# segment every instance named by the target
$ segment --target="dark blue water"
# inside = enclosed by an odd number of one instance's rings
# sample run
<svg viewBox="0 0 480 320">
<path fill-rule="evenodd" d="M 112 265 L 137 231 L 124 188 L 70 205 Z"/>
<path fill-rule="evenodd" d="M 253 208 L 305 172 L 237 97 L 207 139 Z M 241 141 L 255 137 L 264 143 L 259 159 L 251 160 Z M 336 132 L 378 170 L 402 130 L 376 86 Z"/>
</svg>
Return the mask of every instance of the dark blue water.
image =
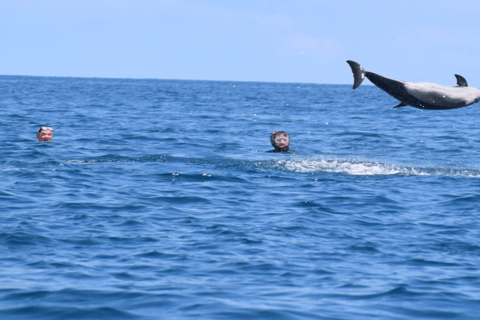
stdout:
<svg viewBox="0 0 480 320">
<path fill-rule="evenodd" d="M 354 91 L 348 86 L 305 84 L 56 78 L 0 76 L 0 124 L 2 131 L 0 162 L 0 319 L 477 319 L 480 308 L 480 164 L 480 127 L 478 105 L 450 111 L 428 111 L 411 108 L 392 109 L 398 102 L 375 87 L 364 85 Z M 292 154 L 268 154 L 270 132 L 283 129 L 291 135 Z M 40 144 L 34 137 L 40 125 L 55 126 L 53 142 Z"/>
</svg>

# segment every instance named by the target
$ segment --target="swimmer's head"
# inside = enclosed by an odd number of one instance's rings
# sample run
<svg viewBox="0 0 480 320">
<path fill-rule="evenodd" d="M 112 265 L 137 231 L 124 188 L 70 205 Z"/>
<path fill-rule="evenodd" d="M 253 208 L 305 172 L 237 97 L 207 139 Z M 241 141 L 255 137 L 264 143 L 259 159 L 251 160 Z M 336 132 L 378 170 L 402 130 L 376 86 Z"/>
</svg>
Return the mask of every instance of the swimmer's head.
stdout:
<svg viewBox="0 0 480 320">
<path fill-rule="evenodd" d="M 272 146 L 275 148 L 275 151 L 280 152 L 287 152 L 289 151 L 289 147 L 290 139 L 288 133 L 281 131 L 276 131 L 272 133 L 271 138 L 270 136 Z"/>
<path fill-rule="evenodd" d="M 39 142 L 49 142 L 51 141 L 53 137 L 53 133 L 54 129 L 53 127 L 44 126 L 40 128 L 39 128 L 37 132 L 37 138 Z"/>
</svg>

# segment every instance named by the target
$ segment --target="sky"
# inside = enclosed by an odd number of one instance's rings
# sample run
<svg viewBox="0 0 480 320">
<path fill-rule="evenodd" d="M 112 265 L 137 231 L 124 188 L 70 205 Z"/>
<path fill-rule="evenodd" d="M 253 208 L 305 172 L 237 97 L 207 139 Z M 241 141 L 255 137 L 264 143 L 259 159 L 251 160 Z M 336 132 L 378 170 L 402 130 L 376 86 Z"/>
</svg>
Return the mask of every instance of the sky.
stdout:
<svg viewBox="0 0 480 320">
<path fill-rule="evenodd" d="M 104 0 L 0 0 L 0 30 L 1 34 L 0 75 L 66 76 L 74 77 L 139 78 L 283 82 L 330 84 L 353 84 L 353 78 L 346 60 L 355 60 L 367 70 L 400 80 L 434 82 L 446 85 L 455 85 L 454 73 L 464 76 L 471 86 L 480 87 L 480 2 L 471 0 L 457 1 L 431 0 L 374 1 L 322 0 Z"/>
</svg>

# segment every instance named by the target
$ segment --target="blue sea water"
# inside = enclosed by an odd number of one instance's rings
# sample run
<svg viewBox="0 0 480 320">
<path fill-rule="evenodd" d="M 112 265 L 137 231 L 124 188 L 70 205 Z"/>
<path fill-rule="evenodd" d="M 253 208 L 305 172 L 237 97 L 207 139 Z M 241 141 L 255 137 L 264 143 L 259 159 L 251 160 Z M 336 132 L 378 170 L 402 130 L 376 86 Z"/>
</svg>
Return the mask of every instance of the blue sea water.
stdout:
<svg viewBox="0 0 480 320">
<path fill-rule="evenodd" d="M 398 102 L 374 86 L 363 85 L 354 91 L 347 85 L 30 77 L 0 76 L 0 124 L 2 131 L 0 166 L 0 319 L 478 319 L 480 312 L 480 165 L 480 129 L 478 105 L 447 111 L 427 111 L 408 107 L 392 109 Z M 292 152 L 287 154 L 268 153 L 270 132 L 281 129 L 290 133 Z M 56 127 L 52 143 L 38 143 L 35 138 L 37 128 L 45 124 Z"/>
</svg>

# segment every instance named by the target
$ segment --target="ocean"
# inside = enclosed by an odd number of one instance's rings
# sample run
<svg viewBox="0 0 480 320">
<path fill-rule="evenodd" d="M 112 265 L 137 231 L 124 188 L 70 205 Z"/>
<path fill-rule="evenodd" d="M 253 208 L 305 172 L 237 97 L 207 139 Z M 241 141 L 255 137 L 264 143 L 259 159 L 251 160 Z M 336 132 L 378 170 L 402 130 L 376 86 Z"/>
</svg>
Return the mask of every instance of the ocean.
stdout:
<svg viewBox="0 0 480 320">
<path fill-rule="evenodd" d="M 282 83 L 0 76 L 0 123 L 3 139 L 0 158 L 0 319 L 420 319 L 478 319 L 480 307 L 480 164 L 480 127 L 478 105 L 447 111 L 420 110 L 410 107 L 394 109 L 398 102 L 376 87 L 364 85 L 353 91 L 350 85 Z M 291 134 L 291 153 L 271 153 L 270 134 L 280 129 Z M 36 142 L 36 130 L 45 124 L 55 127 L 53 142 Z"/>
</svg>

